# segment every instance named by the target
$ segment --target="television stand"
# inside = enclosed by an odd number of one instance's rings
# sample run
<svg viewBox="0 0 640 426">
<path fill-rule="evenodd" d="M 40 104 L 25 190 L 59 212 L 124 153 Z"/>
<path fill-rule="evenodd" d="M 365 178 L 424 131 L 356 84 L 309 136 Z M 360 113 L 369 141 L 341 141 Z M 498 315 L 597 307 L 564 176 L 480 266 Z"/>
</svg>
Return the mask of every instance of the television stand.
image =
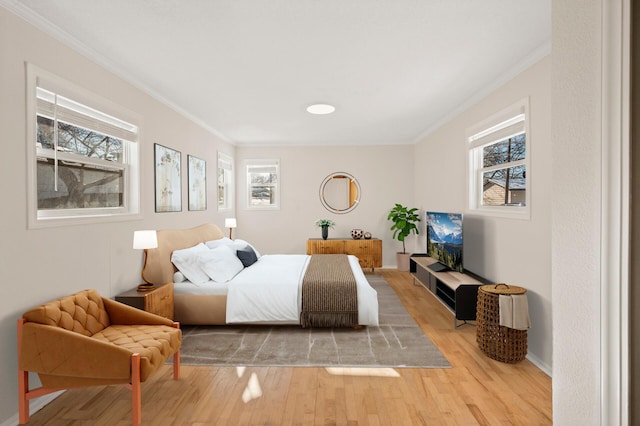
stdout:
<svg viewBox="0 0 640 426">
<path fill-rule="evenodd" d="M 462 273 L 450 270 L 436 271 L 431 267 L 439 262 L 425 254 L 413 254 L 410 258 L 410 272 L 414 280 L 414 285 L 421 285 L 435 295 L 454 315 L 453 323 L 454 329 L 476 319 L 477 292 L 479 287 L 489 283 L 487 280 L 468 271 Z"/>
</svg>

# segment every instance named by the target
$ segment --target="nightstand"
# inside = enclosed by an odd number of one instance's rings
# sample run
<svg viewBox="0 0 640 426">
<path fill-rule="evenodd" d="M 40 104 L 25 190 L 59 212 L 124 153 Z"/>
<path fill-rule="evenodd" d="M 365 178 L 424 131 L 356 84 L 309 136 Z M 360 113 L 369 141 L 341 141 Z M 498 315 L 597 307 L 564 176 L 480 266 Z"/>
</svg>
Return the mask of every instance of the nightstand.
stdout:
<svg viewBox="0 0 640 426">
<path fill-rule="evenodd" d="M 169 319 L 173 319 L 174 309 L 174 302 L 173 283 L 167 283 L 148 291 L 143 292 L 137 291 L 137 288 L 132 289 L 116 295 L 115 300 L 122 303 L 162 316 Z"/>
</svg>

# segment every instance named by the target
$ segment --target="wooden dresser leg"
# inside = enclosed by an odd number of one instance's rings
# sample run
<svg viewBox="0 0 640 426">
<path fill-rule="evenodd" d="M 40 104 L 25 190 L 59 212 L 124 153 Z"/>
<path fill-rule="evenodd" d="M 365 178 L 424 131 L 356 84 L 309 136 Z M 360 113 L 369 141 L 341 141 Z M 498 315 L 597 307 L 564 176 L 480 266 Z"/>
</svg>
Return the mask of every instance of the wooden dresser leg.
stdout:
<svg viewBox="0 0 640 426">
<path fill-rule="evenodd" d="M 140 369 L 140 354 L 134 353 L 131 358 L 131 380 L 132 402 L 132 424 L 135 426 L 140 425 L 141 421 L 141 392 Z"/>
</svg>

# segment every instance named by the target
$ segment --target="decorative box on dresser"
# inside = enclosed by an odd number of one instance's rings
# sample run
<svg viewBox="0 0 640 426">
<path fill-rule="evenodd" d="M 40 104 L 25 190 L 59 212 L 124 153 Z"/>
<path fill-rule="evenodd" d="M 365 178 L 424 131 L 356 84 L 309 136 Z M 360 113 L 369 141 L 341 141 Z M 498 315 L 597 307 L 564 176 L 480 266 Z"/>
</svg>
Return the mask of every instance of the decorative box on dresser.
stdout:
<svg viewBox="0 0 640 426">
<path fill-rule="evenodd" d="M 312 238 L 307 240 L 307 254 L 342 254 L 353 255 L 357 257 L 362 268 L 371 268 L 372 272 L 376 268 L 382 267 L 382 241 L 376 238 L 368 239 L 337 239 L 331 238 L 326 240 L 318 238 Z"/>
<path fill-rule="evenodd" d="M 169 319 L 173 319 L 174 313 L 174 302 L 173 283 L 167 283 L 143 292 L 139 291 L 135 288 L 116 295 L 116 301 L 162 316 Z"/>
</svg>

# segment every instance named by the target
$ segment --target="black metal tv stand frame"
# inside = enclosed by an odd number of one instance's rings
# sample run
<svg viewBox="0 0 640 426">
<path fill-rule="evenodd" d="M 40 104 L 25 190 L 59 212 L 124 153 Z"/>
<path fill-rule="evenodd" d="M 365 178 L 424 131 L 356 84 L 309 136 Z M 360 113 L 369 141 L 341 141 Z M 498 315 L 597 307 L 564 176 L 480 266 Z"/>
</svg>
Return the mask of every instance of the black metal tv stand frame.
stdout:
<svg viewBox="0 0 640 426">
<path fill-rule="evenodd" d="M 426 254 L 419 253 L 410 255 L 410 272 L 413 277 L 413 285 L 421 285 L 432 293 L 454 314 L 453 325 L 455 329 L 476 319 L 477 292 L 479 287 L 489 283 L 487 280 L 466 270 L 462 273 L 453 271 L 434 271 L 429 267 L 438 262 Z"/>
</svg>

